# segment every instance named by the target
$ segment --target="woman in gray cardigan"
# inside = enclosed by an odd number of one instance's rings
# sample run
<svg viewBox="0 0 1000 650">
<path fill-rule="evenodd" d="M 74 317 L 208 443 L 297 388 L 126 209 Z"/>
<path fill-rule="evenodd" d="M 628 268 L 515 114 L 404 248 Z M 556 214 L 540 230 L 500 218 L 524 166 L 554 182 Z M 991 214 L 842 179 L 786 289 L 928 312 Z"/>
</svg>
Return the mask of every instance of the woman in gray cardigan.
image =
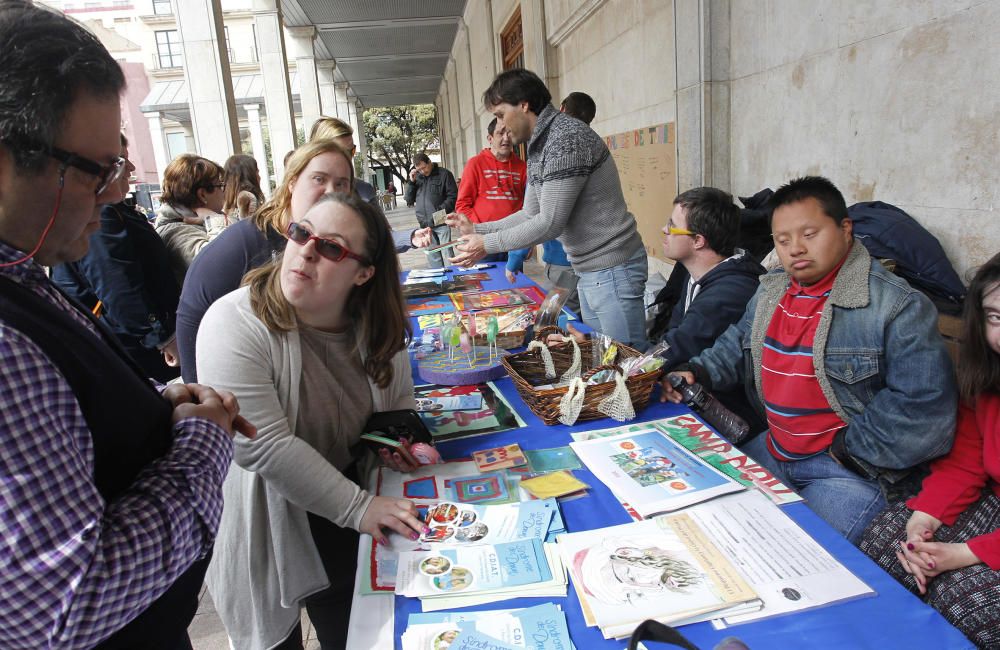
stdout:
<svg viewBox="0 0 1000 650">
<path fill-rule="evenodd" d="M 361 429 L 373 412 L 414 407 L 413 387 L 406 344 L 411 333 L 397 275 L 398 264 L 386 218 L 355 196 L 328 193 L 287 229 L 288 243 L 282 258 L 247 274 L 243 287 L 215 302 L 206 313 L 197 337 L 197 362 L 201 381 L 232 391 L 240 400 L 241 412 L 258 426 L 258 437 L 235 448 L 233 464 L 223 487 L 225 504 L 207 581 L 214 603 L 236 649 L 301 648 L 300 607 L 307 607 L 323 649 L 345 647 L 360 530 L 385 545 L 387 531 L 414 538 L 425 528 L 410 500 L 373 496 L 357 485 L 365 460 L 359 447 Z M 397 455 L 381 457 L 388 466 L 404 471 L 412 469 Z"/>
</svg>

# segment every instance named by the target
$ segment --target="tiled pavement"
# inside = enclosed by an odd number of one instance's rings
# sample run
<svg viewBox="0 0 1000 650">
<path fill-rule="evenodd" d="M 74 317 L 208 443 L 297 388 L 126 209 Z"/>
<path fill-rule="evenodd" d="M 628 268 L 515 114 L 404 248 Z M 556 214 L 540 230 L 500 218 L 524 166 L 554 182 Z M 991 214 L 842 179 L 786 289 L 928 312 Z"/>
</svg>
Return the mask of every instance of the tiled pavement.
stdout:
<svg viewBox="0 0 1000 650">
<path fill-rule="evenodd" d="M 228 639 L 221 621 L 218 616 L 207 590 L 203 588 L 197 613 L 188 631 L 195 650 L 229 650 Z M 414 210 L 408 207 L 400 200 L 397 208 L 388 212 L 387 217 L 395 230 L 411 230 L 417 226 Z M 400 255 L 400 263 L 404 270 L 426 267 L 426 255 L 418 250 L 412 250 Z M 319 650 L 320 646 L 307 614 L 303 611 L 302 625 L 305 650 Z M 533 259 L 526 262 L 524 269 L 526 274 L 542 286 L 546 286 L 542 264 Z"/>
</svg>

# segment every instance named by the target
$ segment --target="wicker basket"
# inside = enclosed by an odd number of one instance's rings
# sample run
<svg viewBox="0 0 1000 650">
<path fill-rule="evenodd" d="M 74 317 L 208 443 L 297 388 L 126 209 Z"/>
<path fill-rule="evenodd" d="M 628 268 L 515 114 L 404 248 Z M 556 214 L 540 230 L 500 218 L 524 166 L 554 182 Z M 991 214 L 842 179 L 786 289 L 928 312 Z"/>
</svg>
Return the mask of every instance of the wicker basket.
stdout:
<svg viewBox="0 0 1000 650">
<path fill-rule="evenodd" d="M 540 350 L 535 349 L 503 357 L 501 361 L 512 379 L 518 392 L 525 403 L 546 425 L 559 424 L 559 403 L 568 390 L 566 386 L 549 389 L 539 389 L 535 386 L 551 383 L 552 379 L 546 377 Z M 615 381 L 586 386 L 584 405 L 576 421 L 599 419 L 607 416 L 596 407 L 615 390 Z M 625 381 L 634 407 L 637 412 L 646 406 L 653 386 L 660 375 L 659 369 L 629 377 Z M 570 367 L 573 356 L 573 346 L 569 342 L 550 347 L 553 363 L 558 377 Z M 588 340 L 580 344 L 581 356 L 581 373 L 584 380 L 600 370 L 618 366 L 606 366 L 592 367 L 592 342 Z M 641 356 L 639 351 L 618 342 L 618 353 L 615 362 L 629 358 Z M 540 340 L 552 333 L 565 333 L 555 327 L 546 327 L 536 332 L 535 339 Z"/>
</svg>

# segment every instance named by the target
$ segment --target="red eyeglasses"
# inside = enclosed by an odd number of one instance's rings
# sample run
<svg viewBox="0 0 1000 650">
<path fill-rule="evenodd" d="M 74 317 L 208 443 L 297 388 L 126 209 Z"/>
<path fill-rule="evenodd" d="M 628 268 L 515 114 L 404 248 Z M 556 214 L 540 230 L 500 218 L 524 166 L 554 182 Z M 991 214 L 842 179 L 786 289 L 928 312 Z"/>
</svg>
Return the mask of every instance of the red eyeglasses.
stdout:
<svg viewBox="0 0 1000 650">
<path fill-rule="evenodd" d="M 334 262 L 339 262 L 347 256 L 367 266 L 371 263 L 365 258 L 351 251 L 337 241 L 316 236 L 305 227 L 298 223 L 290 223 L 285 234 L 290 241 L 303 246 L 311 240 L 316 242 L 316 252 L 323 257 Z"/>
</svg>

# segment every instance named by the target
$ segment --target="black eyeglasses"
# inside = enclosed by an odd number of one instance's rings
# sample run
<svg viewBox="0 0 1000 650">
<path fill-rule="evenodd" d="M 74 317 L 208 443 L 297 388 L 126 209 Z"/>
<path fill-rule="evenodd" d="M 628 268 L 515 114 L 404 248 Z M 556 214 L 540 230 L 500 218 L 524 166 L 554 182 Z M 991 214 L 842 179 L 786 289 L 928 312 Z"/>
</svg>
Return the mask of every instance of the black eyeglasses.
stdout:
<svg viewBox="0 0 1000 650">
<path fill-rule="evenodd" d="M 100 179 L 94 195 L 100 195 L 113 183 L 120 179 L 127 166 L 125 157 L 118 156 L 110 165 L 102 165 L 86 157 L 54 147 L 49 147 L 46 153 L 53 158 L 59 161 L 64 167 L 73 167 Z"/>
<path fill-rule="evenodd" d="M 337 241 L 316 236 L 305 227 L 297 223 L 290 223 L 285 234 L 290 241 L 303 246 L 312 240 L 316 242 L 316 252 L 323 257 L 334 262 L 339 262 L 346 257 L 354 259 L 366 266 L 370 264 L 366 258 L 351 251 Z"/>
</svg>

